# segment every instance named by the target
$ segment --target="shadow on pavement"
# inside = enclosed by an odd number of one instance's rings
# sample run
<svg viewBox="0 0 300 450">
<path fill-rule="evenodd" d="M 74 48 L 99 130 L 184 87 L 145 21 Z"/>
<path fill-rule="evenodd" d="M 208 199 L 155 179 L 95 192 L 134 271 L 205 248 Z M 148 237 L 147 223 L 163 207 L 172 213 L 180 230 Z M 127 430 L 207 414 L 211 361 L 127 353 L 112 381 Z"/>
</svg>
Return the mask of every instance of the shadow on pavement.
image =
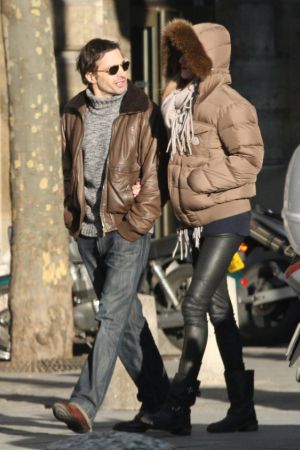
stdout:
<svg viewBox="0 0 300 450">
<path fill-rule="evenodd" d="M 274 408 L 280 410 L 293 410 L 297 411 L 300 407 L 300 393 L 291 391 L 292 392 L 264 391 L 266 390 L 255 389 L 255 403 L 257 406 L 261 406 Z M 226 390 L 225 388 L 204 388 L 201 392 L 200 402 L 201 398 L 206 399 L 210 399 L 218 401 L 224 401 L 228 402 Z M 300 449 L 300 442 L 299 447 Z"/>
<path fill-rule="evenodd" d="M 59 379 L 55 380 L 57 381 L 52 381 L 48 379 L 40 379 L 24 377 L 20 376 L 21 377 L 10 377 L 0 376 L 0 383 L 5 383 L 5 382 L 18 384 L 31 385 L 44 386 L 48 388 L 52 387 L 56 387 L 63 388 L 73 387 L 74 383 L 73 381 L 66 381 Z M 77 379 L 78 375 L 78 373 L 68 373 L 67 377 L 74 376 L 75 381 Z M 59 374 L 59 377 L 62 377 L 67 374 Z"/>
<path fill-rule="evenodd" d="M 288 392 L 268 391 L 257 389 L 255 391 L 255 404 L 258 406 L 270 407 L 281 410 L 299 410 L 300 400 L 300 392 Z M 6 394 L 1 394 L 0 399 L 5 399 L 6 401 L 21 402 L 25 402 L 33 404 L 38 404 L 42 405 L 46 408 L 50 408 L 55 401 L 63 400 L 59 395 L 58 397 L 50 395 L 48 396 L 37 396 L 30 394 L 8 393 Z M 226 388 L 212 387 L 214 388 L 206 387 L 201 390 L 201 394 L 199 401 L 202 399 L 200 398 L 228 402 Z"/>
<path fill-rule="evenodd" d="M 295 425 L 262 425 L 258 432 L 252 432 L 219 434 L 210 434 L 206 432 L 206 428 L 207 424 L 195 424 L 193 427 L 191 436 L 179 436 L 160 431 L 148 431 L 147 435 L 170 443 L 175 449 L 188 450 L 186 449 L 224 450 L 285 450 L 283 449 L 295 450 L 299 450 L 300 434 L 300 427 Z M 0 420 L 8 425 L 0 427 L 0 433 L 9 436 L 20 438 L 9 442 L 11 442 L 11 448 L 45 450 L 49 444 L 75 435 L 58 422 L 45 421 L 44 425 L 39 419 L 35 420 L 24 418 L 20 418 L 16 420 L 2 415 Z M 110 430 L 115 421 L 95 422 L 94 431 L 98 433 Z M 38 432 L 36 428 L 47 426 L 53 433 Z M 30 432 L 30 427 L 35 428 L 31 431 Z M 27 429 L 20 429 L 20 426 Z"/>
<path fill-rule="evenodd" d="M 188 450 L 186 449 L 201 450 L 272 450 L 299 450 L 300 434 L 300 430 L 299 426 L 293 425 L 265 425 L 261 426 L 258 432 L 224 433 L 226 434 L 210 434 L 206 432 L 206 425 L 194 425 L 191 436 L 187 437 L 176 436 L 160 432 L 148 432 L 152 437 L 156 437 L 166 441 L 173 445 L 175 449 Z"/>
<path fill-rule="evenodd" d="M 280 352 L 266 350 L 264 347 L 260 352 L 260 348 L 258 347 L 255 348 L 255 351 L 251 350 L 247 350 L 247 347 L 244 347 L 243 351 L 243 355 L 248 358 L 259 359 L 264 359 L 278 361 L 285 361 L 286 359 L 285 355 L 287 348 L 287 347 L 282 348 L 282 353 Z"/>
<path fill-rule="evenodd" d="M 62 398 L 61 397 L 47 396 L 35 396 L 31 394 L 26 395 L 22 394 L 0 394 L 0 399 L 5 399 L 6 401 L 21 402 L 25 402 L 33 404 L 38 404 L 42 405 L 46 408 L 50 408 L 54 402 L 62 400 Z"/>
</svg>

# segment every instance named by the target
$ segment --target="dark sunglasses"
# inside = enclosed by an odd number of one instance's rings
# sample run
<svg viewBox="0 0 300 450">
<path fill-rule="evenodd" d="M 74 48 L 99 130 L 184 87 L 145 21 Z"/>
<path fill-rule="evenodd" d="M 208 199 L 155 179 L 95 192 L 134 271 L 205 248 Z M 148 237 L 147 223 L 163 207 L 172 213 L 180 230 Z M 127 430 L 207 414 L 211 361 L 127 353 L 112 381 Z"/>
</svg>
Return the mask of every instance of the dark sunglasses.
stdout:
<svg viewBox="0 0 300 450">
<path fill-rule="evenodd" d="M 127 71 L 129 69 L 130 63 L 129 61 L 124 61 L 119 65 L 114 65 L 110 67 L 106 70 L 97 70 L 97 72 L 104 72 L 109 74 L 110 75 L 115 75 L 118 73 L 119 69 L 119 67 L 122 67 L 123 71 Z"/>
</svg>

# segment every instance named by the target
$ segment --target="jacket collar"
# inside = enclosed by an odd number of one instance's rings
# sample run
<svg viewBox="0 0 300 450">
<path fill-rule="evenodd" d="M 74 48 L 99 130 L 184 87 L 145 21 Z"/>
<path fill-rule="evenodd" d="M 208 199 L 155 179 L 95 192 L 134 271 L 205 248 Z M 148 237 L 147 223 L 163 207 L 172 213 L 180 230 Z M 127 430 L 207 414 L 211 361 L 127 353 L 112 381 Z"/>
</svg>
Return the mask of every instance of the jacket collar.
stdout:
<svg viewBox="0 0 300 450">
<path fill-rule="evenodd" d="M 134 86 L 132 82 L 128 80 L 128 88 L 122 100 L 120 108 L 120 114 L 127 114 L 141 112 L 145 112 L 147 109 L 149 104 L 149 100 L 145 93 L 141 89 Z M 83 114 L 86 109 L 87 103 L 87 97 L 85 91 L 82 91 L 70 100 L 65 107 L 65 112 L 77 111 L 82 114 Z"/>
</svg>

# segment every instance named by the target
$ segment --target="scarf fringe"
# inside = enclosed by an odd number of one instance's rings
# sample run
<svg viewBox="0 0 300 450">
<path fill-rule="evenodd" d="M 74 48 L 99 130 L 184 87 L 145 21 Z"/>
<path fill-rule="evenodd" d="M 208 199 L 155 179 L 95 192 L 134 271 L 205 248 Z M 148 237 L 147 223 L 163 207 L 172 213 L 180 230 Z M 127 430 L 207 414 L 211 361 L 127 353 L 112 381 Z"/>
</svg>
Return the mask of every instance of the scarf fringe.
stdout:
<svg viewBox="0 0 300 450">
<path fill-rule="evenodd" d="M 168 143 L 167 150 L 171 154 L 171 158 L 178 151 L 180 155 L 186 154 L 187 155 L 192 155 L 192 151 L 191 144 L 194 139 L 193 110 L 193 105 L 196 93 L 198 82 L 194 82 L 182 90 L 178 90 L 171 93 L 164 101 L 162 105 L 162 111 L 166 125 L 170 131 L 170 139 Z"/>
<path fill-rule="evenodd" d="M 192 111 L 193 97 L 191 96 L 186 99 L 186 100 L 180 109 L 176 110 L 176 116 L 173 122 L 171 130 L 171 135 L 169 143 L 168 142 L 167 152 L 171 151 L 171 157 L 178 151 L 180 155 L 186 154 L 190 155 L 192 154 L 191 143 L 194 137 L 194 131 Z"/>
<path fill-rule="evenodd" d="M 177 240 L 176 245 L 173 251 L 172 256 L 174 258 L 178 250 L 179 247 L 180 250 L 180 258 L 181 260 L 186 259 L 191 249 L 191 244 L 189 234 L 189 229 L 187 228 L 181 228 L 177 230 Z M 200 248 L 200 240 L 203 227 L 201 226 L 200 226 L 193 229 L 192 238 L 192 240 L 194 240 L 196 248 Z"/>
</svg>

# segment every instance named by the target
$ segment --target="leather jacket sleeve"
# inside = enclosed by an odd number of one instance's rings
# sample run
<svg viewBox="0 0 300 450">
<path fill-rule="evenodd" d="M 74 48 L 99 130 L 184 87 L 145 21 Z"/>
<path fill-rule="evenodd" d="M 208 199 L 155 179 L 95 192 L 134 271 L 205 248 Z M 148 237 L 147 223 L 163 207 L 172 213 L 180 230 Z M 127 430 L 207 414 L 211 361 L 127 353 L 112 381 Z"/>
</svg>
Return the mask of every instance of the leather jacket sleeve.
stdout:
<svg viewBox="0 0 300 450">
<path fill-rule="evenodd" d="M 72 164 L 71 155 L 67 145 L 66 136 L 66 119 L 65 114 L 62 118 L 61 123 L 61 129 L 62 151 L 62 167 L 63 171 L 64 189 L 64 204 L 70 195 L 70 186 L 71 178 Z"/>
<path fill-rule="evenodd" d="M 141 235 L 146 234 L 152 227 L 156 219 L 160 216 L 162 206 L 168 197 L 167 184 L 167 176 L 166 131 L 160 111 L 158 107 L 155 105 L 149 108 L 143 115 L 141 122 L 140 133 L 139 163 L 141 168 L 140 176 L 141 190 L 130 209 L 124 217 L 122 222 L 118 228 L 121 235 L 130 241 L 136 239 Z"/>
</svg>

